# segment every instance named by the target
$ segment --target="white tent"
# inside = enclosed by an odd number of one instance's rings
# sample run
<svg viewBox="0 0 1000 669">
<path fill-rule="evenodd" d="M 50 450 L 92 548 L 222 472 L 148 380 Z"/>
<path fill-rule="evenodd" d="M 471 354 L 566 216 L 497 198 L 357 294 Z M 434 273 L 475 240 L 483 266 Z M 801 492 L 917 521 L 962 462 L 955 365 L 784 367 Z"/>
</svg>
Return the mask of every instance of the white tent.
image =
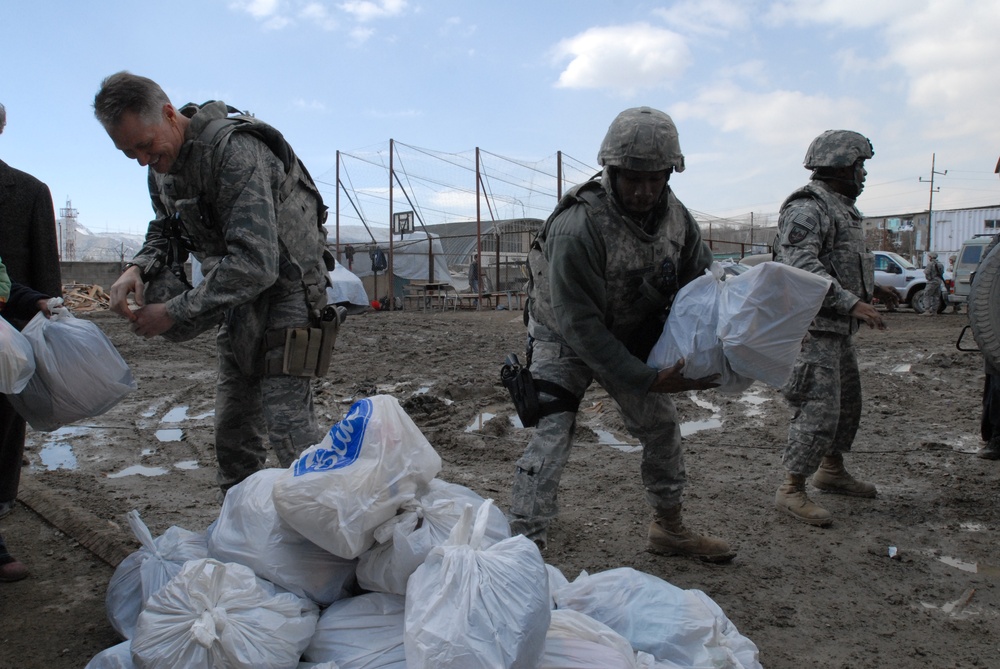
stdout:
<svg viewBox="0 0 1000 669">
<path fill-rule="evenodd" d="M 397 280 L 412 281 L 431 281 L 450 284 L 455 287 L 453 278 L 450 274 L 440 239 L 435 235 L 418 231 L 401 235 L 393 235 L 393 272 Z M 359 278 L 373 275 L 370 253 L 377 248 L 389 257 L 389 232 L 385 229 L 371 228 L 371 235 L 366 228 L 359 226 L 340 226 L 340 253 L 337 260 L 347 268 L 348 264 L 344 251 L 348 244 L 355 250 L 351 270 Z M 328 244 L 332 247 L 336 242 L 336 233 L 328 221 Z M 430 275 L 431 257 L 433 258 L 433 280 Z M 379 271 L 380 281 L 385 271 Z"/>
</svg>

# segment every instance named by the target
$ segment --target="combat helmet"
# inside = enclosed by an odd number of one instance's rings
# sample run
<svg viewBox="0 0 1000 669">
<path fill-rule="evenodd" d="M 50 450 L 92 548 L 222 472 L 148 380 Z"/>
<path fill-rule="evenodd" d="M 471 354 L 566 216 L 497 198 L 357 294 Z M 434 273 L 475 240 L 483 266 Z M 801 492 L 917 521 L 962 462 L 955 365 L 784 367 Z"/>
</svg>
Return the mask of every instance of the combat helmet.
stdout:
<svg viewBox="0 0 1000 669">
<path fill-rule="evenodd" d="M 611 124 L 598 152 L 598 163 L 603 166 L 610 166 L 637 171 L 656 171 L 672 169 L 677 172 L 684 171 L 684 157 L 680 149 L 677 129 L 672 120 L 667 114 L 649 107 L 630 108 L 620 113 Z"/>
<path fill-rule="evenodd" d="M 870 140 L 857 132 L 845 130 L 827 130 L 814 139 L 807 150 L 804 161 L 804 168 L 809 169 L 815 169 L 824 167 L 839 168 L 853 166 L 858 158 L 869 159 L 873 157 L 874 151 Z"/>
</svg>

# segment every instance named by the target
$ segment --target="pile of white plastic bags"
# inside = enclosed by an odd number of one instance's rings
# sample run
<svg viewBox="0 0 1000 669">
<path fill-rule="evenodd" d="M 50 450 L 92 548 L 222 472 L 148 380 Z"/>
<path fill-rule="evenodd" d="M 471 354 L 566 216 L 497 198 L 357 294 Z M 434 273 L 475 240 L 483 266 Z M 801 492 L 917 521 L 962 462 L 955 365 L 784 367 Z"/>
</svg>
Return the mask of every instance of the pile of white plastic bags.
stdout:
<svg viewBox="0 0 1000 669">
<path fill-rule="evenodd" d="M 251 669 L 675 669 L 679 667 L 757 669 L 757 650 L 703 592 L 681 590 L 653 576 L 626 568 L 580 577 L 571 582 L 544 560 L 534 542 L 511 533 L 501 510 L 469 489 L 440 479 L 441 459 L 395 399 L 384 395 L 357 401 L 322 442 L 306 450 L 290 468 L 261 470 L 229 491 L 217 520 L 202 534 L 172 527 L 155 539 L 133 511 L 128 521 L 143 547 L 120 563 L 109 584 L 106 601 L 110 622 L 125 641 L 94 656 L 86 669 Z"/>
</svg>

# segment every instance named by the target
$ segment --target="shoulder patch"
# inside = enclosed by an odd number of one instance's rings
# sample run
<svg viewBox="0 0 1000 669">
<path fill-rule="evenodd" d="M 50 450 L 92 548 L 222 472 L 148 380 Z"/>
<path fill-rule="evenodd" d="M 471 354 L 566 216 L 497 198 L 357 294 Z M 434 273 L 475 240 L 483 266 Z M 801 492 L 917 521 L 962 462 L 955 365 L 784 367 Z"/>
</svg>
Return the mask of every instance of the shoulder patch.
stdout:
<svg viewBox="0 0 1000 669">
<path fill-rule="evenodd" d="M 808 207 L 790 207 L 787 213 L 786 219 L 788 226 L 798 226 L 804 228 L 809 231 L 815 231 L 819 225 L 819 220 Z"/>
<path fill-rule="evenodd" d="M 787 238 L 789 243 L 794 245 L 802 242 L 809 235 L 810 231 L 797 224 L 792 226 Z"/>
</svg>

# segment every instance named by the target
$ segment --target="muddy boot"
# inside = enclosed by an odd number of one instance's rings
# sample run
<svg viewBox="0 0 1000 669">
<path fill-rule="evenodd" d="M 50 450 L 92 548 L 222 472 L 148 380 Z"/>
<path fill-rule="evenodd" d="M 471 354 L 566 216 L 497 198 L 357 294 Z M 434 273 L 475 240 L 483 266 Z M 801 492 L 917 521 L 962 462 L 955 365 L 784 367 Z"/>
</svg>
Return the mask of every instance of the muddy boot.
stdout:
<svg viewBox="0 0 1000 669">
<path fill-rule="evenodd" d="M 1000 460 L 1000 443 L 992 439 L 976 453 L 978 458 L 990 460 Z"/>
<path fill-rule="evenodd" d="M 831 525 L 833 521 L 831 514 L 808 498 L 805 491 L 805 475 L 787 473 L 785 483 L 778 487 L 775 496 L 775 506 L 777 510 L 785 512 L 799 520 L 809 524 L 824 527 Z"/>
<path fill-rule="evenodd" d="M 647 551 L 661 555 L 694 557 L 706 562 L 717 563 L 727 562 L 733 559 L 737 553 L 723 540 L 697 534 L 684 527 L 681 516 L 681 505 L 656 511 L 655 520 L 649 525 Z"/>
<path fill-rule="evenodd" d="M 874 484 L 856 480 L 844 467 L 842 453 L 829 456 L 824 456 L 818 470 L 814 473 L 811 481 L 813 486 L 825 492 L 840 494 L 858 497 L 873 498 L 877 497 L 877 490 Z"/>
</svg>

